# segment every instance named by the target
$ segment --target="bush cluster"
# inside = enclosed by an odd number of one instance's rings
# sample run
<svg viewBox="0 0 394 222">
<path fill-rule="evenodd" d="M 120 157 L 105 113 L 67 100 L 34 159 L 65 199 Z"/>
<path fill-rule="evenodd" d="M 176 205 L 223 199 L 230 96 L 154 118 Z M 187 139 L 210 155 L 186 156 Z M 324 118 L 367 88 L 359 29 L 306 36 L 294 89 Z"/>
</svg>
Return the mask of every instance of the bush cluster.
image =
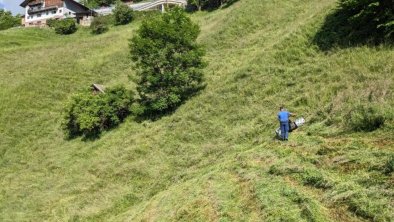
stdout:
<svg viewBox="0 0 394 222">
<path fill-rule="evenodd" d="M 102 6 L 109 6 L 114 4 L 119 0 L 80 0 L 79 2 L 86 6 L 90 8 L 96 8 Z M 133 0 L 134 3 L 140 2 L 144 0 Z"/>
<path fill-rule="evenodd" d="M 358 105 L 353 108 L 353 110 L 346 115 L 345 118 L 347 124 L 352 130 L 357 131 L 373 131 L 383 126 L 385 122 L 385 117 L 376 107 L 372 106 L 368 106 Z"/>
<path fill-rule="evenodd" d="M 138 116 L 149 117 L 156 117 L 176 108 L 188 98 L 204 87 L 202 69 L 206 65 L 202 60 L 205 51 L 195 42 L 199 32 L 199 27 L 190 20 L 180 8 L 174 10 L 149 20 L 144 21 L 136 36 L 131 41 L 131 48 L 132 58 L 136 63 L 139 76 L 137 90 L 139 94 L 139 100 L 134 101 L 134 93 L 122 87 L 112 88 L 101 94 L 95 94 L 90 91 L 85 91 L 74 96 L 66 107 L 63 126 L 70 138 L 80 135 L 87 137 L 97 137 L 102 131 L 118 125 L 125 117 L 131 113 Z M 106 22 L 97 22 L 97 27 L 102 24 Z"/>
<path fill-rule="evenodd" d="M 87 90 L 72 97 L 70 102 L 67 104 L 64 119 L 63 128 L 67 133 L 69 138 L 81 135 L 88 137 L 94 137 L 99 135 L 103 131 L 111 128 L 119 124 L 130 112 L 130 107 L 134 100 L 132 91 L 127 90 L 123 87 L 119 86 L 107 90 L 103 93 L 97 94 Z"/>
<path fill-rule="evenodd" d="M 124 25 L 130 23 L 133 19 L 134 18 L 133 11 L 130 7 L 125 4 L 121 2 L 118 2 L 116 5 L 115 10 L 114 8 L 113 12 L 115 23 L 115 25 Z"/>
<path fill-rule="evenodd" d="M 108 31 L 109 27 L 108 26 L 108 20 L 107 18 L 103 16 L 98 16 L 100 17 L 95 17 L 90 26 L 91 32 L 94 34 L 101 34 Z"/>
<path fill-rule="evenodd" d="M 3 10 L 5 9 L 0 9 L 0 30 L 4 30 L 7 29 L 21 25 L 21 20 L 19 16 L 12 16 L 12 13 L 8 11 Z"/>
<path fill-rule="evenodd" d="M 187 0 L 189 7 L 191 7 L 192 10 L 209 10 L 216 9 L 220 7 L 225 5 L 229 5 L 239 0 Z"/>
<path fill-rule="evenodd" d="M 55 32 L 58 34 L 66 35 L 71 34 L 77 31 L 77 26 L 75 20 L 71 18 L 68 18 L 60 20 L 55 20 L 51 19 L 47 21 L 47 25 L 52 28 L 54 28 Z"/>
</svg>

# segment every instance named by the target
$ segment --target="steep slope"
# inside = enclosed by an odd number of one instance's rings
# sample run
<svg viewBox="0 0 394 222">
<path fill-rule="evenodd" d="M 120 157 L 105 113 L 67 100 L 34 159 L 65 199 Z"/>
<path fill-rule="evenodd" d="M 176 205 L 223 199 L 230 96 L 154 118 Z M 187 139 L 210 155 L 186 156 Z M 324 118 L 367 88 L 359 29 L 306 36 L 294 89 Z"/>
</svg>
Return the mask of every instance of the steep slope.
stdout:
<svg viewBox="0 0 394 222">
<path fill-rule="evenodd" d="M 146 121 L 139 123 L 129 119 L 117 129 L 110 131 L 96 141 L 64 140 L 60 127 L 62 104 L 73 92 L 94 82 L 110 85 L 128 82 L 134 75 L 128 56 L 128 41 L 139 24 L 117 28 L 101 36 L 91 36 L 83 30 L 72 36 L 59 37 L 46 30 L 11 30 L 0 33 L 0 156 L 0 216 L 1 221 L 49 220 L 72 221 L 287 221 L 362 221 L 366 220 L 387 221 L 393 220 L 393 175 L 384 172 L 394 150 L 393 126 L 393 108 L 394 52 L 391 48 L 363 46 L 322 51 L 311 41 L 322 25 L 325 17 L 335 6 L 335 0 L 321 1 L 282 0 L 278 1 L 242 0 L 228 8 L 208 13 L 196 13 L 191 17 L 201 25 L 202 31 L 199 40 L 206 47 L 209 66 L 206 70 L 208 87 L 172 114 L 154 122 Z M 346 131 L 342 124 L 344 117 L 357 104 L 371 104 L 386 112 L 387 120 L 384 127 L 371 133 L 353 133 Z M 282 143 L 273 139 L 273 130 L 276 126 L 275 114 L 280 104 L 285 104 L 293 111 L 306 117 L 309 123 L 303 128 L 291 135 L 291 143 Z"/>
</svg>

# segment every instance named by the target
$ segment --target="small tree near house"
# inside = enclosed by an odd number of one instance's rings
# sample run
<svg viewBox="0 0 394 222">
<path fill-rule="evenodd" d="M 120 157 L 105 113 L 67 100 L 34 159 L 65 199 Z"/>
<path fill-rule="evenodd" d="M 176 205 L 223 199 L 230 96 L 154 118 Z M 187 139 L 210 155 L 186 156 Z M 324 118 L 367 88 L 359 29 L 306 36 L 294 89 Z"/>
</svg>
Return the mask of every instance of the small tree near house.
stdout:
<svg viewBox="0 0 394 222">
<path fill-rule="evenodd" d="M 130 7 L 123 3 L 119 1 L 118 1 L 114 10 L 113 11 L 115 21 L 115 25 L 124 25 L 130 23 L 133 19 L 134 18 L 133 11 Z"/>
<path fill-rule="evenodd" d="M 144 21 L 137 33 L 132 39 L 130 43 L 132 59 L 138 69 L 139 78 L 137 88 L 140 98 L 140 104 L 145 114 L 163 114 L 169 111 L 173 110 L 188 98 L 204 87 L 202 69 L 206 66 L 202 59 L 204 51 L 201 46 L 196 43 L 196 40 L 200 31 L 198 25 L 193 23 L 181 8 L 175 8 L 167 13 L 149 20 Z"/>
</svg>

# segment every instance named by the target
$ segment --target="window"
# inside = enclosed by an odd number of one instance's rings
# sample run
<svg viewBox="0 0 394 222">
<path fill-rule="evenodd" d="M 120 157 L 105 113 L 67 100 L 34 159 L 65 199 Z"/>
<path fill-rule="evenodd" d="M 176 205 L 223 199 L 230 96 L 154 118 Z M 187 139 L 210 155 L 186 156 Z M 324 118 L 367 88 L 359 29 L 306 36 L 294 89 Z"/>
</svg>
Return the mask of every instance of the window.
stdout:
<svg viewBox="0 0 394 222">
<path fill-rule="evenodd" d="M 46 15 L 49 15 L 49 12 L 46 12 Z"/>
<path fill-rule="evenodd" d="M 69 15 L 71 15 L 71 12 L 69 12 Z"/>
<path fill-rule="evenodd" d="M 40 13 L 36 15 L 38 16 L 36 17 L 41 17 L 41 13 Z"/>
<path fill-rule="evenodd" d="M 59 9 L 59 13 L 62 13 L 62 11 L 63 10 Z"/>
<path fill-rule="evenodd" d="M 52 14 L 56 14 L 56 11 L 52 11 Z"/>
</svg>

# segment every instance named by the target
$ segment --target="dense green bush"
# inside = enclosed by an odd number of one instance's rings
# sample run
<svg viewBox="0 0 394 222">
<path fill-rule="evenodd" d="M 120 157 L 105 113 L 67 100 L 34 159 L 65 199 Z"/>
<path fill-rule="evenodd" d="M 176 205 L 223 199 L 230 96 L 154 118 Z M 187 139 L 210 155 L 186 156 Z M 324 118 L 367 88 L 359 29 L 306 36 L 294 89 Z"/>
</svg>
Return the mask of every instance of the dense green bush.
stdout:
<svg viewBox="0 0 394 222">
<path fill-rule="evenodd" d="M 353 130 L 356 131 L 373 131 L 383 126 L 385 122 L 385 118 L 383 114 L 375 107 L 371 106 L 367 106 L 359 105 L 353 108 L 345 117 L 346 124 Z"/>
<path fill-rule="evenodd" d="M 108 31 L 109 27 L 108 26 L 107 19 L 105 17 L 101 16 L 97 17 L 95 17 L 90 26 L 91 32 L 94 34 L 101 34 L 107 31 Z"/>
<path fill-rule="evenodd" d="M 86 6 L 90 8 L 96 8 L 102 6 L 109 6 L 115 4 L 115 3 L 120 0 L 80 0 L 79 2 Z M 144 0 L 133 0 L 134 3 L 140 2 Z"/>
<path fill-rule="evenodd" d="M 133 102 L 133 93 L 121 86 L 109 89 L 104 93 L 95 94 L 89 90 L 80 93 L 72 97 L 71 101 L 67 104 L 64 119 L 63 127 L 67 134 L 71 138 L 79 135 L 83 135 L 87 137 L 97 136 L 103 131 L 111 128 L 119 124 L 130 112 L 130 107 Z"/>
<path fill-rule="evenodd" d="M 55 32 L 58 34 L 66 35 L 71 34 L 77 31 L 77 26 L 75 20 L 71 18 L 65 18 L 67 19 L 57 20 L 53 20 L 47 25 L 55 29 Z"/>
<path fill-rule="evenodd" d="M 346 14 L 348 22 L 352 29 L 354 33 L 353 35 L 365 35 L 374 37 L 380 39 L 394 40 L 394 2 L 391 0 L 339 0 L 339 8 Z"/>
<path fill-rule="evenodd" d="M 0 9 L 0 30 L 3 30 L 18 26 L 22 25 L 21 24 L 21 18 L 18 16 L 12 16 L 11 12 L 7 11 L 3 10 L 5 9 Z"/>
<path fill-rule="evenodd" d="M 229 5 L 239 0 L 188 0 L 188 5 L 192 7 L 196 10 L 211 9 L 215 9 L 220 7 L 224 5 Z"/>
<path fill-rule="evenodd" d="M 134 18 L 133 14 L 133 10 L 127 5 L 121 2 L 118 2 L 116 5 L 115 10 L 114 8 L 113 12 L 115 23 L 115 25 L 124 25 L 130 23 L 133 19 Z"/>
<path fill-rule="evenodd" d="M 183 10 L 177 8 L 162 15 L 143 22 L 136 35 L 131 39 L 131 50 L 132 58 L 138 69 L 139 78 L 137 81 L 138 86 L 137 89 L 141 98 L 140 103 L 145 108 L 145 113 L 158 114 L 163 114 L 174 109 L 199 90 L 204 87 L 202 69 L 205 65 L 202 59 L 205 51 L 196 43 L 196 39 L 200 31 L 198 25 L 194 24 L 187 16 Z"/>
<path fill-rule="evenodd" d="M 49 19 L 46 21 L 46 25 L 51 28 L 54 28 L 55 24 L 57 20 L 53 19 Z"/>
<path fill-rule="evenodd" d="M 111 5 L 115 3 L 117 1 L 115 0 L 80 0 L 80 4 L 81 3 L 86 6 L 90 8 L 96 8 L 100 6 L 107 5 Z"/>
<path fill-rule="evenodd" d="M 339 2 L 337 10 L 327 16 L 323 25 L 313 38 L 313 40 L 321 49 L 326 50 L 333 48 L 355 46 L 365 44 L 379 44 L 383 43 L 390 44 L 394 43 L 394 4 L 393 0 L 338 0 Z"/>
</svg>

